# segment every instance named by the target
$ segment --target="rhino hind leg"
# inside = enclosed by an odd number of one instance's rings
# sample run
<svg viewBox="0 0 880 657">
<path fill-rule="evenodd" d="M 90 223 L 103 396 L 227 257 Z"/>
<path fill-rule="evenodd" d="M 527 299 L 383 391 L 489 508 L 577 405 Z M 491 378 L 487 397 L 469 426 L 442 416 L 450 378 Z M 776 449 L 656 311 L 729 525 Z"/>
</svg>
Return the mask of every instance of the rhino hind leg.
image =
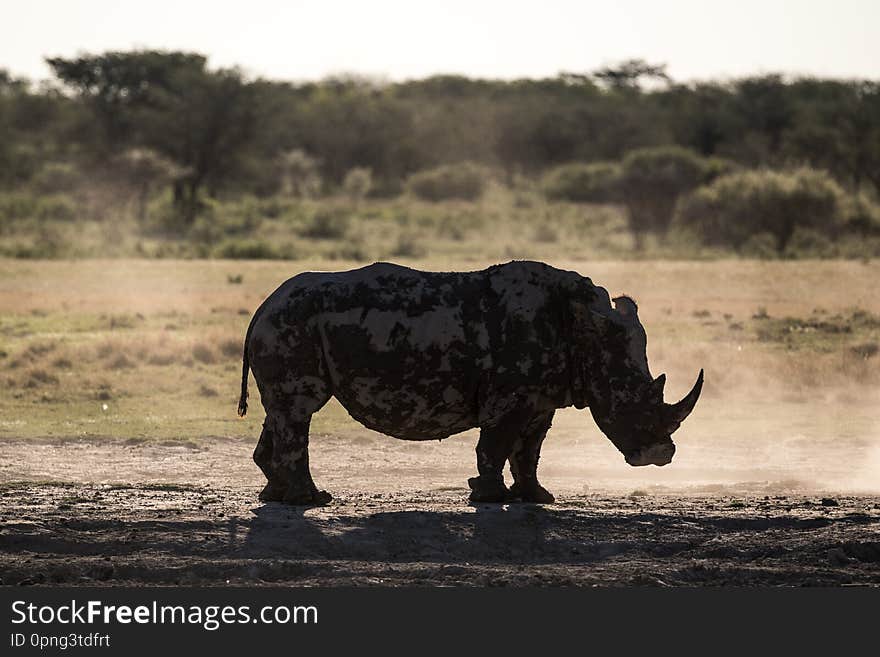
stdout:
<svg viewBox="0 0 880 657">
<path fill-rule="evenodd" d="M 282 476 L 273 469 L 272 457 L 274 450 L 274 440 L 272 431 L 264 425 L 259 441 L 253 453 L 253 460 L 263 472 L 267 479 L 267 483 L 257 498 L 264 502 L 281 502 L 287 489 L 286 483 Z"/>
<path fill-rule="evenodd" d="M 515 481 L 509 492 L 511 500 L 543 504 L 554 503 L 555 497 L 539 483 L 537 477 L 537 469 L 542 443 L 551 425 L 555 410 L 534 415 L 525 425 L 521 434 L 514 444 L 509 457 L 511 472 Z"/>
<path fill-rule="evenodd" d="M 329 493 L 318 489 L 313 480 L 309 466 L 309 429 L 312 414 L 321 408 L 330 397 L 321 389 L 321 394 L 313 396 L 298 395 L 294 398 L 284 398 L 279 395 L 267 395 L 266 418 L 260 440 L 254 452 L 254 460 L 267 477 L 268 482 L 259 496 L 262 501 L 278 501 L 293 505 L 305 505 L 310 506 L 328 504 L 332 498 Z"/>
</svg>

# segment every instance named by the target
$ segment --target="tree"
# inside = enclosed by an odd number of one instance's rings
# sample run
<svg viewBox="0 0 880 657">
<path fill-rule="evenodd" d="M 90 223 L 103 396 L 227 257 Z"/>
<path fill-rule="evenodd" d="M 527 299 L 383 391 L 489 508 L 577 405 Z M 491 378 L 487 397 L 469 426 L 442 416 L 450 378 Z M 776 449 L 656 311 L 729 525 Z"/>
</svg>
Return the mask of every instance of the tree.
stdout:
<svg viewBox="0 0 880 657">
<path fill-rule="evenodd" d="M 254 110 L 251 100 L 251 89 L 237 70 L 195 71 L 184 69 L 175 74 L 171 89 L 158 91 L 139 114 L 139 122 L 144 128 L 144 142 L 173 161 L 184 172 L 173 181 L 175 204 L 181 212 L 185 223 L 191 223 L 199 210 L 199 195 L 204 188 L 210 196 L 217 197 L 221 190 L 234 176 L 254 130 Z"/>
<path fill-rule="evenodd" d="M 733 95 L 730 89 L 725 85 L 714 83 L 700 83 L 693 85 L 674 85 L 665 90 L 658 91 L 653 99 L 663 112 L 662 122 L 669 125 L 675 143 L 691 149 L 704 156 L 711 156 L 720 152 L 724 145 L 735 140 L 743 131 L 742 124 L 733 109 Z"/>
<path fill-rule="evenodd" d="M 761 164 L 774 165 L 779 164 L 784 134 L 793 125 L 795 118 L 795 109 L 788 85 L 780 75 L 767 75 L 739 80 L 735 85 L 735 95 L 734 106 L 738 117 L 744 124 L 748 149 L 741 153 L 739 158 L 750 164 Z"/>
<path fill-rule="evenodd" d="M 806 79 L 794 82 L 791 87 L 796 113 L 795 120 L 784 136 L 783 151 L 789 159 L 828 170 L 838 179 L 859 190 L 865 182 L 870 182 L 880 193 L 880 84 L 873 82 Z"/>
<path fill-rule="evenodd" d="M 191 223 L 199 209 L 199 195 L 206 187 L 210 195 L 216 196 L 224 184 L 230 180 L 251 137 L 254 126 L 254 112 L 251 86 L 236 69 L 208 71 L 205 57 L 193 53 L 148 51 L 134 51 L 85 56 L 69 60 L 57 58 L 47 60 L 59 78 L 80 93 L 92 108 L 104 129 L 106 150 L 116 152 L 131 147 L 148 147 L 172 161 L 182 173 L 173 180 L 175 204 L 185 225 Z"/>
<path fill-rule="evenodd" d="M 115 151 L 123 149 L 133 138 L 137 127 L 134 123 L 135 111 L 147 107 L 160 92 L 170 92 L 175 86 L 175 79 L 185 70 L 204 72 L 206 59 L 202 54 L 145 50 L 127 52 L 113 51 L 98 55 L 86 55 L 71 59 L 47 57 L 46 61 L 60 80 L 79 93 L 92 109 L 104 132 L 104 150 Z"/>
<path fill-rule="evenodd" d="M 612 89 L 621 90 L 639 90 L 641 80 L 646 78 L 661 81 L 665 83 L 671 82 L 665 70 L 666 64 L 654 65 L 640 59 L 630 59 L 615 65 L 602 67 L 593 72 L 592 76 Z"/>
<path fill-rule="evenodd" d="M 122 153 L 116 160 L 119 171 L 133 190 L 139 221 L 145 221 L 147 205 L 151 194 L 157 186 L 168 183 L 181 175 L 182 171 L 169 160 L 153 150 L 145 148 L 133 148 Z"/>
</svg>

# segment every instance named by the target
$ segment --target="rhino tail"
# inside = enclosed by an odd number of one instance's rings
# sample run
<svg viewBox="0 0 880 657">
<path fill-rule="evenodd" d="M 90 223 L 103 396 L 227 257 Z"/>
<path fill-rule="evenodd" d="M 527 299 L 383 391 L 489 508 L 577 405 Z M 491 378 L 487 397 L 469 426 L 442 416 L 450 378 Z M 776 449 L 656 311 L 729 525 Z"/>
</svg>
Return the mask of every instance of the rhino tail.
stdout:
<svg viewBox="0 0 880 657">
<path fill-rule="evenodd" d="M 248 379 L 250 366 L 249 361 L 248 349 L 252 330 L 254 323 L 259 312 L 257 312 L 252 319 L 246 332 L 243 348 L 243 363 L 242 370 L 241 391 L 237 410 L 238 416 L 243 418 L 246 415 L 248 407 Z"/>
<path fill-rule="evenodd" d="M 248 351 L 252 332 L 254 325 L 266 306 L 271 296 L 270 296 L 259 306 L 255 312 L 247 329 L 244 341 L 243 352 L 243 360 L 241 390 L 237 411 L 240 418 L 246 415 L 248 407 L 248 378 L 250 366 Z"/>
<path fill-rule="evenodd" d="M 248 346 L 248 341 L 246 337 L 243 352 L 243 364 L 242 371 L 241 392 L 238 404 L 237 412 L 239 417 L 243 417 L 246 415 L 248 407 L 248 381 L 249 371 Z"/>
</svg>

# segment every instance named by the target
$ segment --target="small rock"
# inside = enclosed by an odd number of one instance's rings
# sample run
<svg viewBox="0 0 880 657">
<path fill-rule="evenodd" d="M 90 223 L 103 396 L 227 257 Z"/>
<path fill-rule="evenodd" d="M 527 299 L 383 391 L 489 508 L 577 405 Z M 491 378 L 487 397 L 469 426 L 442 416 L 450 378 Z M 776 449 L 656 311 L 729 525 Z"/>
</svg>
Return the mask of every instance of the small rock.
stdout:
<svg viewBox="0 0 880 657">
<path fill-rule="evenodd" d="M 832 498 L 822 498 L 821 505 L 827 507 L 835 507 L 839 506 L 838 501 Z"/>
</svg>

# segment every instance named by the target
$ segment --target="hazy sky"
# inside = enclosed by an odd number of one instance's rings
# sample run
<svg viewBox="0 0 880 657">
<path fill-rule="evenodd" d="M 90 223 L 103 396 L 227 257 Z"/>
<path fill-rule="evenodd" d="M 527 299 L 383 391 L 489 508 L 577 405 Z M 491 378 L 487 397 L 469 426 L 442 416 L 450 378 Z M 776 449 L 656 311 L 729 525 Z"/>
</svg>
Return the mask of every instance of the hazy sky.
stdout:
<svg viewBox="0 0 880 657">
<path fill-rule="evenodd" d="M 669 73 L 681 80 L 770 72 L 880 78 L 880 0 L 730 0 L 723 2 L 680 0 L 569 1 L 449 0 L 427 2 L 383 0 L 340 1 L 222 0 L 0 0 L 0 67 L 33 78 L 49 77 L 42 57 L 138 47 L 192 50 L 208 54 L 212 66 L 240 65 L 250 74 L 282 79 L 315 79 L 332 73 L 351 72 L 400 79 L 445 72 L 503 78 L 552 76 L 561 71 L 588 71 L 604 64 L 635 57 L 668 64 Z"/>
</svg>

